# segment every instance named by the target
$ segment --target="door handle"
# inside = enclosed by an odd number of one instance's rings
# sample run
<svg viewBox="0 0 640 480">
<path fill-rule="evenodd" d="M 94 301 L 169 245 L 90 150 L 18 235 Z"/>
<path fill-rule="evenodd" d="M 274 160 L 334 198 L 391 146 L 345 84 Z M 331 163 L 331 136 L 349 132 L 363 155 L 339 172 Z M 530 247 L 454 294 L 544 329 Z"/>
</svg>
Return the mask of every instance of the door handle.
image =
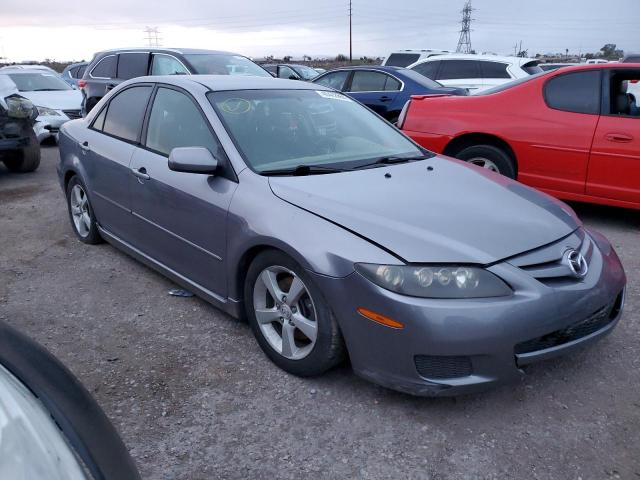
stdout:
<svg viewBox="0 0 640 480">
<path fill-rule="evenodd" d="M 149 180 L 151 177 L 146 173 L 146 169 L 143 167 L 137 168 L 139 169 L 133 168 L 131 170 L 133 174 L 133 175 L 140 179 L 145 180 Z"/>
<path fill-rule="evenodd" d="M 627 134 L 621 133 L 609 133 L 605 135 L 606 140 L 614 142 L 623 143 L 627 143 L 633 141 L 633 136 Z"/>
<path fill-rule="evenodd" d="M 380 97 L 380 100 L 383 102 L 387 102 L 392 100 L 392 98 L 388 96 L 385 95 L 385 96 Z"/>
</svg>

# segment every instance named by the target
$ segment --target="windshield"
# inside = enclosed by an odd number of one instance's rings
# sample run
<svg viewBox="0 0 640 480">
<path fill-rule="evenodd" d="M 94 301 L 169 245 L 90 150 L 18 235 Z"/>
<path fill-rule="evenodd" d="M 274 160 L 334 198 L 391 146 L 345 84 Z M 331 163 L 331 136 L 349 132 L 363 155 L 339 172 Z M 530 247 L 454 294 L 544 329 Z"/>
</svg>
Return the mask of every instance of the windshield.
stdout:
<svg viewBox="0 0 640 480">
<path fill-rule="evenodd" d="M 13 73 L 8 75 L 15 84 L 19 91 L 23 92 L 36 91 L 48 91 L 73 90 L 70 86 L 55 74 L 43 73 L 32 73 Z"/>
<path fill-rule="evenodd" d="M 331 91 L 299 90 L 242 90 L 209 93 L 209 99 L 223 122 L 249 167 L 258 172 L 295 168 L 300 166 L 329 167 L 345 169 L 361 166 L 381 157 L 423 157 L 425 153 L 391 125 L 358 103 L 339 93 Z"/>
<path fill-rule="evenodd" d="M 239 55 L 213 54 L 186 54 L 184 56 L 193 67 L 196 73 L 201 74 L 232 75 L 243 75 L 271 77 L 269 73 L 259 66 L 247 58 Z"/>
<path fill-rule="evenodd" d="M 303 65 L 296 65 L 291 67 L 305 80 L 310 80 L 314 78 L 320 74 L 314 69 Z"/>
</svg>

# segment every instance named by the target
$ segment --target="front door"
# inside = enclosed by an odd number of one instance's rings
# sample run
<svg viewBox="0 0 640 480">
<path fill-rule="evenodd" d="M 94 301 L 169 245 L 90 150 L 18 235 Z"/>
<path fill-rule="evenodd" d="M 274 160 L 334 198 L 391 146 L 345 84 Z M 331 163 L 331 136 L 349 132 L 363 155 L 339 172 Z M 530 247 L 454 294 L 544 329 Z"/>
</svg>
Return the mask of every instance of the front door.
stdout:
<svg viewBox="0 0 640 480">
<path fill-rule="evenodd" d="M 134 230 L 134 246 L 172 270 L 223 298 L 227 295 L 224 262 L 226 252 L 226 226 L 227 212 L 233 194 L 237 186 L 223 150 L 205 118 L 193 99 L 184 92 L 171 88 L 159 87 L 154 98 L 142 147 L 136 150 L 132 158 L 130 179 Z M 168 166 L 168 156 L 174 147 L 200 146 L 208 148 L 221 164 L 220 174 L 215 176 L 171 171 Z"/>
<path fill-rule="evenodd" d="M 608 82 L 604 82 L 605 105 L 608 110 L 603 113 L 599 120 L 591 149 L 586 190 L 588 195 L 629 202 L 640 203 L 640 113 L 635 96 L 628 93 L 630 81 L 640 79 L 640 70 L 626 69 L 608 72 Z"/>
</svg>

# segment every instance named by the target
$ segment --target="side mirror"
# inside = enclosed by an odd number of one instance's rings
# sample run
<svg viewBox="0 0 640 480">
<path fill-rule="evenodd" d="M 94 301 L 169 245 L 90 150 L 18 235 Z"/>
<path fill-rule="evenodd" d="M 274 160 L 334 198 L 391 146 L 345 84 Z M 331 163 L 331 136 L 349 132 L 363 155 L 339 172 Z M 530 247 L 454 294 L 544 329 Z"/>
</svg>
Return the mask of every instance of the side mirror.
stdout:
<svg viewBox="0 0 640 480">
<path fill-rule="evenodd" d="M 291 80 L 299 80 L 300 78 L 298 76 L 294 75 L 290 75 L 289 78 Z"/>
<path fill-rule="evenodd" d="M 168 165 L 170 170 L 179 172 L 215 175 L 218 165 L 218 161 L 207 148 L 201 147 L 179 147 L 171 150 L 168 161 Z"/>
<path fill-rule="evenodd" d="M 272 77 L 277 78 L 277 74 L 275 72 L 271 71 L 269 71 L 269 72 Z"/>
</svg>

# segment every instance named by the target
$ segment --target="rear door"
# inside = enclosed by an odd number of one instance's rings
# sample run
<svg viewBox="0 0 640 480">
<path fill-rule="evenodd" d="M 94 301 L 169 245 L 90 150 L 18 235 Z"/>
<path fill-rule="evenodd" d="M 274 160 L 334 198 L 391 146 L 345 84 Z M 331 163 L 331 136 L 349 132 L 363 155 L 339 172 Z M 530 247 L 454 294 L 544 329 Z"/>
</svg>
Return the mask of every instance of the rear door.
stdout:
<svg viewBox="0 0 640 480">
<path fill-rule="evenodd" d="M 152 89 L 151 85 L 135 85 L 119 92 L 105 105 L 87 130 L 84 138 L 80 139 L 83 158 L 82 164 L 86 172 L 87 187 L 90 191 L 92 205 L 99 223 L 103 228 L 122 238 L 127 239 L 130 225 L 131 202 L 129 193 L 130 161 L 140 137 L 145 112 Z"/>
<path fill-rule="evenodd" d="M 150 54 L 149 52 L 128 52 L 126 53 L 120 53 L 118 57 L 117 76 L 118 80 L 125 81 L 130 79 L 147 75 L 149 70 Z"/>
<path fill-rule="evenodd" d="M 383 117 L 388 118 L 393 104 L 402 86 L 398 80 L 391 76 L 383 72 L 366 70 L 355 70 L 346 91 L 352 97 L 365 105 Z"/>
<path fill-rule="evenodd" d="M 640 80 L 640 70 L 625 69 L 619 70 L 604 71 L 602 113 L 594 136 L 589 163 L 586 193 L 595 196 L 640 204 L 640 112 L 637 107 L 636 99 L 627 93 L 627 85 L 632 80 Z"/>
<path fill-rule="evenodd" d="M 136 149 L 131 163 L 132 173 L 129 177 L 132 201 L 134 245 L 148 255 L 174 271 L 221 297 L 226 297 L 226 281 L 223 262 L 226 252 L 226 221 L 229 204 L 237 185 L 233 171 L 219 142 L 202 111 L 193 98 L 182 90 L 171 87 L 160 86 L 156 91 L 147 121 L 141 148 Z M 168 167 L 168 156 L 174 147 L 200 146 L 208 148 L 220 163 L 220 174 L 215 176 L 171 171 Z"/>
<path fill-rule="evenodd" d="M 474 60 L 457 60 L 441 59 L 440 66 L 435 79 L 440 83 L 448 87 L 467 88 L 472 93 L 477 90 L 482 89 L 483 85 L 482 75 L 478 61 Z"/>
</svg>

